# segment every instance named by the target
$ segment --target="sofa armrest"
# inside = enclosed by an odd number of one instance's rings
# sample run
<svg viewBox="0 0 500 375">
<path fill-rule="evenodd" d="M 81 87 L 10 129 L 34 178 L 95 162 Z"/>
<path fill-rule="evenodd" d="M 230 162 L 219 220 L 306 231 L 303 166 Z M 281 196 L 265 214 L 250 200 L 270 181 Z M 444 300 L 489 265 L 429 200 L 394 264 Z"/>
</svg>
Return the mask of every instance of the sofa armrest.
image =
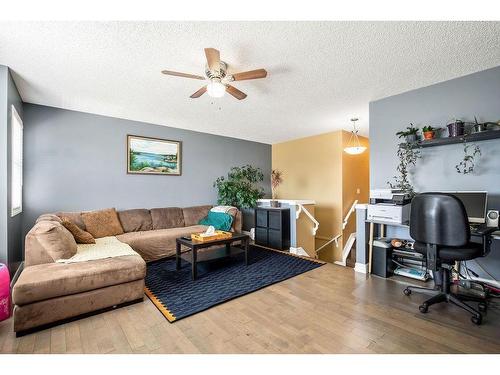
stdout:
<svg viewBox="0 0 500 375">
<path fill-rule="evenodd" d="M 237 210 L 236 214 L 233 221 L 232 228 L 231 228 L 233 232 L 240 233 L 242 232 L 242 212 L 239 210 Z"/>
</svg>

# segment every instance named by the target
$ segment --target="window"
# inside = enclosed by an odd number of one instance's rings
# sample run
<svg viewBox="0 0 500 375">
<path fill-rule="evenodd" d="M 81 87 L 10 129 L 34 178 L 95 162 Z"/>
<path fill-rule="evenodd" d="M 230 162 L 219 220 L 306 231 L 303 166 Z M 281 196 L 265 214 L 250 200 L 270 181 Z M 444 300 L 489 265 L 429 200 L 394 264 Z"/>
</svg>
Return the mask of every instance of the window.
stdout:
<svg viewBox="0 0 500 375">
<path fill-rule="evenodd" d="M 12 112 L 11 121 L 11 217 L 12 217 L 22 212 L 22 186 L 23 168 L 22 164 L 23 160 L 23 123 L 14 106 L 10 107 Z"/>
</svg>

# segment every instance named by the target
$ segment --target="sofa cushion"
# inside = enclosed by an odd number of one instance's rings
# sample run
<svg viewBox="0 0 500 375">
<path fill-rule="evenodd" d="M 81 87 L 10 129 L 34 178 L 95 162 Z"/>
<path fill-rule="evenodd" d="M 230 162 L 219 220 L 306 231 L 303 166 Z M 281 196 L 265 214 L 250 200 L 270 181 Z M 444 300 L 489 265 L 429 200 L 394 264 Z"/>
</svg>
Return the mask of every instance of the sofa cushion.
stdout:
<svg viewBox="0 0 500 375">
<path fill-rule="evenodd" d="M 62 219 L 58 216 L 54 214 L 41 214 L 37 219 L 35 223 L 37 223 L 41 221 L 55 221 L 61 223 L 62 223 Z"/>
<path fill-rule="evenodd" d="M 124 232 L 147 231 L 153 228 L 151 215 L 148 209 L 129 209 L 131 210 L 118 211 L 118 216 L 123 228 Z"/>
<path fill-rule="evenodd" d="M 189 235 L 192 233 L 199 233 L 205 231 L 207 227 L 202 225 L 196 225 L 194 226 L 175 228 L 138 232 L 130 232 L 117 236 L 118 240 L 128 244 L 137 252 L 139 253 L 146 262 L 156 260 L 170 256 L 175 255 L 176 245 L 176 238 Z"/>
<path fill-rule="evenodd" d="M 132 255 L 78 263 L 67 264 L 55 263 L 37 265 L 25 268 L 22 272 L 13 288 L 13 302 L 17 305 L 23 305 L 52 298 L 74 294 L 145 278 L 146 270 L 145 262 L 138 255 Z"/>
<path fill-rule="evenodd" d="M 95 244 L 95 240 L 93 236 L 89 233 L 83 230 L 71 221 L 69 218 L 64 217 L 62 218 L 62 222 L 61 224 L 72 234 L 77 244 Z"/>
<path fill-rule="evenodd" d="M 151 216 L 152 218 L 153 230 L 160 229 L 166 229 L 173 228 L 184 227 L 184 223 L 183 212 L 181 208 L 175 207 L 169 207 L 165 208 L 154 208 L 150 210 Z"/>
<path fill-rule="evenodd" d="M 198 225 L 199 221 L 207 216 L 209 211 L 213 207 L 209 205 L 204 205 L 200 206 L 197 206 L 182 208 L 185 227 L 186 226 Z"/>
<path fill-rule="evenodd" d="M 82 213 L 82 218 L 85 224 L 87 230 L 94 238 L 98 238 L 110 236 L 113 236 L 124 233 L 124 232 L 115 209 L 112 208 L 102 210 L 86 212 Z"/>
<path fill-rule="evenodd" d="M 56 262 L 59 259 L 66 259 L 72 257 L 77 251 L 77 245 L 73 236 L 61 223 L 54 221 L 40 221 L 29 231 L 26 237 L 25 246 L 26 250 L 25 257 L 25 265 L 28 266 L 35 264 Z"/>
<path fill-rule="evenodd" d="M 242 216 L 241 211 L 239 211 L 237 207 L 231 206 L 215 206 L 211 208 L 211 211 L 216 212 L 224 212 L 232 216 L 233 219 L 230 231 L 240 233 L 242 230 Z"/>
<path fill-rule="evenodd" d="M 233 216 L 223 212 L 219 212 L 209 211 L 208 216 L 199 221 L 199 224 L 209 226 L 213 226 L 217 230 L 229 231 L 232 227 L 232 224 L 234 220 Z"/>
<path fill-rule="evenodd" d="M 56 214 L 59 218 L 66 217 L 68 218 L 75 224 L 83 230 L 86 230 L 85 224 L 82 219 L 81 212 L 57 212 Z"/>
</svg>

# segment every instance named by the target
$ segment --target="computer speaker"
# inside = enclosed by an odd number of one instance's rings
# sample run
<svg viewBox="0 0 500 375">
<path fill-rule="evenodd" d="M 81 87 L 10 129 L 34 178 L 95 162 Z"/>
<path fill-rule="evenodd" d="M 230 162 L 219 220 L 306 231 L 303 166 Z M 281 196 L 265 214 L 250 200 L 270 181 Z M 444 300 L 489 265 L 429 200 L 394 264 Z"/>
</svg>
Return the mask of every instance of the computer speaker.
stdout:
<svg viewBox="0 0 500 375">
<path fill-rule="evenodd" d="M 499 211 L 497 210 L 489 210 L 487 213 L 486 221 L 487 225 L 487 227 L 498 227 L 499 223 Z"/>
</svg>

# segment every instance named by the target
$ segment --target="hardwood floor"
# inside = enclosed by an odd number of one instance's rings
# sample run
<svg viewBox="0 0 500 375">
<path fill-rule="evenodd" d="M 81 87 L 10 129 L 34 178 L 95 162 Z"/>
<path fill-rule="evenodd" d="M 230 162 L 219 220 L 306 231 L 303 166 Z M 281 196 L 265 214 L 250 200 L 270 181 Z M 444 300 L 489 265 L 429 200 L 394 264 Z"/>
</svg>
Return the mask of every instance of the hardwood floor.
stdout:
<svg viewBox="0 0 500 375">
<path fill-rule="evenodd" d="M 349 268 L 328 264 L 317 269 L 234 300 L 171 324 L 163 316 L 146 297 L 144 302 L 52 328 L 19 338 L 15 338 L 12 319 L 0 323 L 0 353 L 7 353 L 500 353 L 500 301 L 491 304 L 482 326 L 473 326 L 468 314 L 455 307 L 447 305 L 433 306 L 428 314 L 418 313 L 418 305 L 426 297 L 417 294 L 407 297 L 402 294 L 405 283 L 357 274 Z"/>
</svg>

